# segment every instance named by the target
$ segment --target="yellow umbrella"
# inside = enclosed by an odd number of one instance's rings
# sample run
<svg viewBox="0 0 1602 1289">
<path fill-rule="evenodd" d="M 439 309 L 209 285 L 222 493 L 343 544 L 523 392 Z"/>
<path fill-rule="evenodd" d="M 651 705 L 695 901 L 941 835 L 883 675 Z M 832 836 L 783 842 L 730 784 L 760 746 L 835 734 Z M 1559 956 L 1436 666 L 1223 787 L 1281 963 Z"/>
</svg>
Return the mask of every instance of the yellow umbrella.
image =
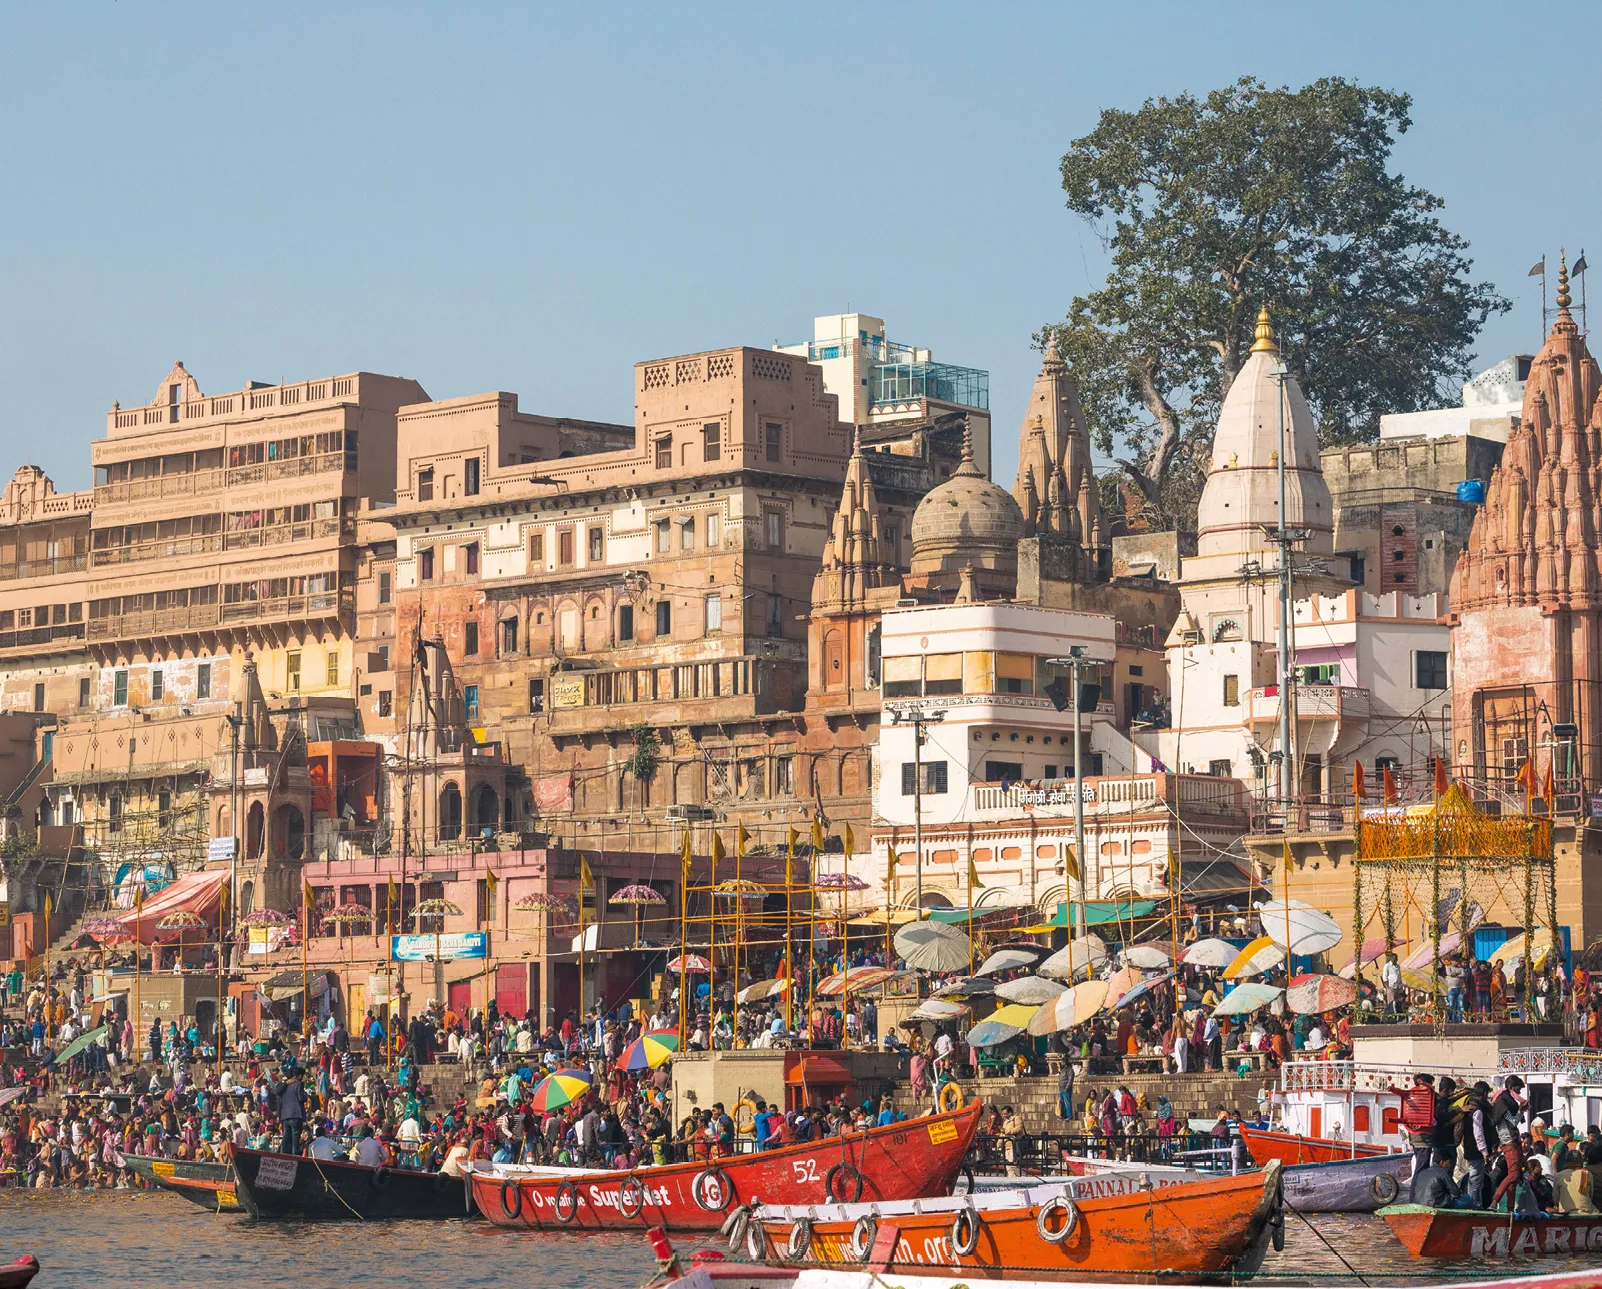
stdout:
<svg viewBox="0 0 1602 1289">
<path fill-rule="evenodd" d="M 1222 974 L 1228 979 L 1260 974 L 1284 961 L 1285 952 L 1267 935 L 1257 938 L 1242 949 Z"/>
<path fill-rule="evenodd" d="M 1532 937 L 1522 934 L 1507 941 L 1494 952 L 1489 960 L 1493 963 L 1507 963 L 1525 956 L 1527 939 L 1533 944 L 1533 966 L 1540 967 L 1554 946 L 1554 938 L 1550 928 L 1537 928 Z"/>
<path fill-rule="evenodd" d="M 975 1047 L 993 1046 L 1015 1036 L 1024 1030 L 1031 1019 L 1040 1009 L 1038 1005 L 1009 1004 L 998 1009 L 970 1029 L 967 1040 Z"/>
</svg>

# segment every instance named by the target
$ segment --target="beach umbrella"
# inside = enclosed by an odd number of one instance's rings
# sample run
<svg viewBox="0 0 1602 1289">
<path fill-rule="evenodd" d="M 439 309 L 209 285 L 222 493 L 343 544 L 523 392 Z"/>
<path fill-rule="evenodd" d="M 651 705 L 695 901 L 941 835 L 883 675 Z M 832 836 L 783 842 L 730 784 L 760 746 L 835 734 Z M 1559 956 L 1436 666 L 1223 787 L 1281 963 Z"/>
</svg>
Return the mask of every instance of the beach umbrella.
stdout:
<svg viewBox="0 0 1602 1289">
<path fill-rule="evenodd" d="M 1121 954 L 1124 964 L 1147 970 L 1164 970 L 1171 965 L 1171 956 L 1158 947 L 1151 945 L 1135 945 L 1124 949 Z"/>
<path fill-rule="evenodd" d="M 1011 1002 L 1033 1005 L 1039 1005 L 1054 1001 L 1057 996 L 1065 992 L 1065 985 L 1039 976 L 1025 976 L 997 984 L 995 990 L 996 996 Z"/>
<path fill-rule="evenodd" d="M 1120 1008 L 1130 1005 L 1144 997 L 1157 987 L 1173 979 L 1174 973 L 1170 971 L 1144 979 L 1127 992 L 1117 1001 Z"/>
<path fill-rule="evenodd" d="M 1328 915 L 1298 900 L 1271 900 L 1259 906 L 1258 913 L 1265 933 L 1274 943 L 1286 948 L 1294 955 L 1307 956 L 1325 952 L 1341 941 L 1343 934 L 1338 924 Z"/>
<path fill-rule="evenodd" d="M 56 1062 L 64 1062 L 105 1037 L 110 1027 L 103 1025 L 81 1035 L 66 1046 L 55 1057 Z"/>
<path fill-rule="evenodd" d="M 1041 1006 L 1027 1027 L 1029 1033 L 1038 1036 L 1071 1029 L 1090 1020 L 1101 1008 L 1107 996 L 1107 981 L 1091 980 L 1074 986 L 1049 1003 Z"/>
<path fill-rule="evenodd" d="M 1038 1011 L 1037 1007 L 1020 1004 L 1010 1004 L 1001 1008 L 971 1028 L 968 1034 L 968 1044 L 977 1047 L 988 1047 L 997 1045 L 1014 1037 L 1025 1030 L 1029 1021 Z"/>
<path fill-rule="evenodd" d="M 907 924 L 894 934 L 894 948 L 909 968 L 935 973 L 954 971 L 970 964 L 972 951 L 969 939 L 963 932 L 948 924 L 926 920 L 921 920 Z"/>
<path fill-rule="evenodd" d="M 1052 954 L 1038 966 L 1036 973 L 1072 983 L 1072 979 L 1088 976 L 1108 961 L 1108 951 L 1105 942 L 1098 936 L 1092 933 L 1071 941 L 1068 945 Z"/>
<path fill-rule="evenodd" d="M 1314 1015 L 1336 1010 L 1355 1001 L 1357 993 L 1355 984 L 1338 976 L 1325 974 L 1311 974 L 1296 977 L 1286 994 L 1286 1004 L 1289 1010 L 1298 1014 Z"/>
<path fill-rule="evenodd" d="M 639 944 L 641 940 L 641 908 L 648 905 L 666 905 L 666 898 L 647 884 L 631 884 L 614 893 L 609 899 L 609 904 L 617 906 L 632 906 L 634 910 L 634 943 Z"/>
<path fill-rule="evenodd" d="M 706 959 L 694 954 L 680 955 L 669 960 L 665 967 L 666 971 L 682 974 L 689 973 L 707 973 L 711 969 Z"/>
<path fill-rule="evenodd" d="M 1433 971 L 1413 969 L 1401 969 L 1402 984 L 1408 989 L 1427 993 L 1434 993 L 1436 986 L 1436 980 Z"/>
<path fill-rule="evenodd" d="M 370 922 L 374 919 L 373 911 L 353 902 L 336 907 L 323 914 L 321 920 L 339 925 L 349 925 Z"/>
<path fill-rule="evenodd" d="M 134 937 L 132 930 L 118 917 L 104 916 L 90 919 L 83 924 L 82 931 L 101 944 L 114 944 L 130 942 Z"/>
<path fill-rule="evenodd" d="M 1427 942 L 1400 963 L 1404 970 L 1427 967 L 1435 961 L 1435 947 L 1433 943 Z M 1453 931 L 1441 936 L 1440 953 L 1443 957 L 1456 951 L 1462 943 L 1461 933 Z"/>
<path fill-rule="evenodd" d="M 1235 958 L 1223 971 L 1224 977 L 1228 979 L 1260 974 L 1284 961 L 1285 951 L 1266 934 L 1254 940 L 1238 952 Z"/>
<path fill-rule="evenodd" d="M 765 1000 L 774 997 L 782 996 L 790 984 L 790 980 L 781 978 L 756 982 L 739 991 L 737 998 L 742 1003 Z"/>
<path fill-rule="evenodd" d="M 209 925 L 205 918 L 188 910 L 179 909 L 165 915 L 156 923 L 156 932 L 176 932 L 176 937 L 181 947 L 185 935 L 190 931 L 207 929 Z M 164 937 L 153 935 L 153 939 L 164 938 L 170 940 L 174 937 L 170 934 Z"/>
<path fill-rule="evenodd" d="M 634 1071 L 653 1070 L 669 1061 L 679 1048 L 679 1037 L 676 1031 L 670 1030 L 645 1032 L 624 1050 L 615 1063 L 617 1069 L 624 1071 Z"/>
<path fill-rule="evenodd" d="M 992 995 L 996 993 L 996 985 L 993 981 L 976 977 L 968 977 L 947 983 L 932 991 L 931 997 L 943 999 L 954 998 L 972 998 Z"/>
<path fill-rule="evenodd" d="M 1107 992 L 1104 1006 L 1107 1011 L 1115 1010 L 1119 1005 L 1123 995 L 1133 989 L 1143 981 L 1144 975 L 1139 969 L 1131 967 L 1123 967 L 1107 979 Z"/>
<path fill-rule="evenodd" d="M 539 1112 L 556 1110 L 581 1099 L 590 1091 L 590 1077 L 582 1070 L 560 1070 L 542 1079 L 535 1087 L 531 1097 L 532 1108 Z"/>
<path fill-rule="evenodd" d="M 1365 941 L 1360 954 L 1362 964 L 1366 967 L 1381 960 L 1389 952 L 1397 953 L 1399 960 L 1412 951 L 1411 941 L 1397 944 L 1388 949 L 1383 936 Z M 1353 978 L 1357 961 L 1355 958 L 1337 973 L 1346 978 Z"/>
<path fill-rule="evenodd" d="M 907 1019 L 910 1022 L 930 1021 L 937 1023 L 951 1019 L 962 1014 L 969 1009 L 963 1004 L 943 999 L 933 998 L 924 1001 Z"/>
<path fill-rule="evenodd" d="M 1285 991 L 1279 988 L 1257 983 L 1238 984 L 1228 992 L 1214 1010 L 1214 1015 L 1243 1015 L 1255 1011 L 1271 1002 Z"/>
<path fill-rule="evenodd" d="M 1526 953 L 1526 942 L 1530 941 L 1533 946 L 1533 959 L 1536 966 L 1540 966 L 1552 949 L 1554 942 L 1550 928 L 1537 928 L 1532 937 L 1521 934 L 1510 939 L 1493 952 L 1489 960 L 1492 964 L 1499 963 L 1511 965 L 1524 957 Z"/>
<path fill-rule="evenodd" d="M 1036 955 L 1020 949 L 1007 948 L 996 951 L 988 956 L 975 973 L 982 977 L 1033 965 L 1038 959 Z"/>
<path fill-rule="evenodd" d="M 1208 938 L 1195 942 L 1186 948 L 1181 959 L 1185 964 L 1216 969 L 1227 967 L 1234 959 L 1238 952 L 1237 947 L 1224 940 L 1216 938 Z"/>
<path fill-rule="evenodd" d="M 885 983 L 901 974 L 897 969 L 880 966 L 865 966 L 834 973 L 818 983 L 815 991 L 818 995 L 827 996 L 846 993 L 853 989 L 862 989 Z"/>
</svg>

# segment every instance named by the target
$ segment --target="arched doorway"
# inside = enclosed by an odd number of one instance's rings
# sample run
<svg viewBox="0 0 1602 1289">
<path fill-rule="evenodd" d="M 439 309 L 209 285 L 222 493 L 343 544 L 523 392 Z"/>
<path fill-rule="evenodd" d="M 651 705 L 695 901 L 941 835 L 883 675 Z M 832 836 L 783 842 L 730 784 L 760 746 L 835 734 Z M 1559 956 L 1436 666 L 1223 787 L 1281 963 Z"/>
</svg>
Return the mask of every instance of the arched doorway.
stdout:
<svg viewBox="0 0 1602 1289">
<path fill-rule="evenodd" d="M 462 799 L 460 789 L 453 781 L 445 785 L 440 794 L 438 816 L 438 837 L 442 840 L 455 840 L 460 838 L 462 826 Z"/>
<path fill-rule="evenodd" d="M 291 804 L 285 804 L 276 811 L 274 822 L 274 847 L 276 855 L 293 859 L 303 858 L 305 845 L 305 829 L 304 818 L 299 808 Z"/>
<path fill-rule="evenodd" d="M 254 909 L 254 881 L 248 880 L 241 885 L 239 899 L 239 914 L 241 918 L 248 916 Z"/>
<path fill-rule="evenodd" d="M 257 859 L 261 857 L 264 843 L 265 818 L 263 805 L 258 801 L 251 804 L 247 817 L 247 829 L 246 852 L 248 858 Z"/>
<path fill-rule="evenodd" d="M 484 783 L 479 785 L 472 795 L 473 808 L 472 821 L 476 833 L 482 835 L 486 830 L 493 832 L 499 828 L 500 820 L 500 806 L 498 794 L 491 785 Z"/>
</svg>

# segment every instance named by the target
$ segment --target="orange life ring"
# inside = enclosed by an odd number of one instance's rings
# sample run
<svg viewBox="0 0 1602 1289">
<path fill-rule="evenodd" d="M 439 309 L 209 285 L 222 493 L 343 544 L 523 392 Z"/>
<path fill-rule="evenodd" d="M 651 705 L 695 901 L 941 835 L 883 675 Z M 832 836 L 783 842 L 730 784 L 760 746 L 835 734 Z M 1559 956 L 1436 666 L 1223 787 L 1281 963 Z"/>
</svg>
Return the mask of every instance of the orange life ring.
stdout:
<svg viewBox="0 0 1602 1289">
<path fill-rule="evenodd" d="M 961 1086 L 953 1080 L 942 1085 L 937 1095 L 937 1107 L 940 1112 L 945 1113 L 953 1112 L 962 1108 L 965 1103 L 965 1097 Z"/>
</svg>

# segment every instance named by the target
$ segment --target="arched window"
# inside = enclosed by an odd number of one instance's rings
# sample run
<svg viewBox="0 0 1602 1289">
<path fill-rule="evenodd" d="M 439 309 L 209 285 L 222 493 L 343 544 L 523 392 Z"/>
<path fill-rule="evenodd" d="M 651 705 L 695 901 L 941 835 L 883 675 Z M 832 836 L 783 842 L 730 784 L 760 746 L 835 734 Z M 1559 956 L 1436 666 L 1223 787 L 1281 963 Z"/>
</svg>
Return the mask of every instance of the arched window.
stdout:
<svg viewBox="0 0 1602 1289">
<path fill-rule="evenodd" d="M 437 834 L 440 840 L 456 840 L 461 837 L 462 825 L 462 799 L 460 789 L 453 781 L 445 785 L 440 794 L 439 802 Z"/>
<path fill-rule="evenodd" d="M 500 822 L 500 806 L 498 794 L 490 784 L 479 784 L 473 795 L 473 809 L 472 822 L 475 832 L 480 835 L 492 834 L 498 829 Z"/>
</svg>

